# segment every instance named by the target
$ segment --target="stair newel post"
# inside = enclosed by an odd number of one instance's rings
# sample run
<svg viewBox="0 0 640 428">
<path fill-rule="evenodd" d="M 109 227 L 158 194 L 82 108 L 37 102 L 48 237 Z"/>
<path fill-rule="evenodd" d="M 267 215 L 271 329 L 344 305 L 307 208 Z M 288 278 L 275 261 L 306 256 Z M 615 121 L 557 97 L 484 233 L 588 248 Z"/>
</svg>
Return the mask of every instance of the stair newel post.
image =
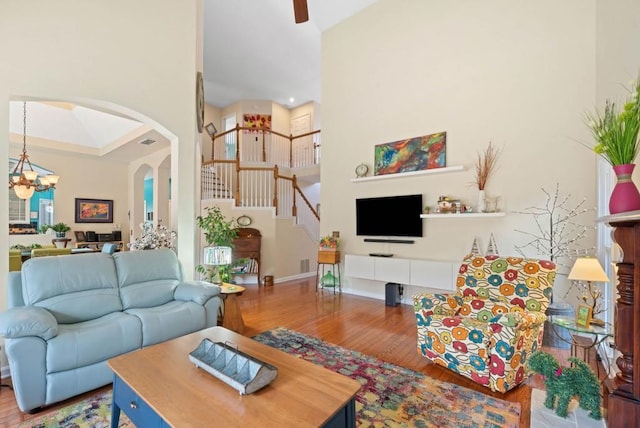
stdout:
<svg viewBox="0 0 640 428">
<path fill-rule="evenodd" d="M 289 139 L 289 167 L 292 168 L 293 166 L 293 152 L 292 148 L 293 144 L 293 136 L 294 135 L 290 134 Z"/>
<path fill-rule="evenodd" d="M 261 130 L 262 136 L 262 162 L 266 162 L 267 161 L 266 152 L 266 145 L 265 136 L 266 132 L 265 129 L 263 129 Z"/>
<path fill-rule="evenodd" d="M 292 201 L 292 215 L 295 219 L 297 216 L 296 193 L 297 187 L 298 189 L 297 182 L 297 178 L 295 174 L 292 177 L 292 196 L 293 194 Z"/>
<path fill-rule="evenodd" d="M 274 188 L 273 206 L 275 207 L 276 217 L 278 216 L 278 177 L 279 173 L 277 164 L 276 166 L 275 164 L 273 169 L 274 173 L 274 183 L 273 190 Z"/>
<path fill-rule="evenodd" d="M 239 123 L 236 123 L 236 155 L 235 153 L 236 160 L 236 164 L 239 165 L 240 159 L 240 127 Z"/>
<path fill-rule="evenodd" d="M 211 161 L 213 162 L 215 159 L 215 134 L 210 137 L 211 139 L 212 150 L 211 151 Z"/>
</svg>

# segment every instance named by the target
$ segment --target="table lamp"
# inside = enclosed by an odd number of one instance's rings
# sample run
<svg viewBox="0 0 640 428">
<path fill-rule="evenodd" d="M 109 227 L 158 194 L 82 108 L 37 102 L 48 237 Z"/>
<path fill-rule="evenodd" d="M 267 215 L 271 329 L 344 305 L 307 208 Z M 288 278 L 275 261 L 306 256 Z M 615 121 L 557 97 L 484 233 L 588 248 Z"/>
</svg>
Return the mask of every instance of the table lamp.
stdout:
<svg viewBox="0 0 640 428">
<path fill-rule="evenodd" d="M 203 264 L 207 265 L 214 266 L 216 270 L 214 278 L 213 283 L 217 285 L 221 284 L 222 281 L 219 274 L 219 266 L 225 266 L 231 264 L 232 258 L 232 248 L 227 246 L 212 246 L 210 247 L 205 247 L 203 253 Z"/>
<path fill-rule="evenodd" d="M 594 282 L 609 282 L 609 279 L 599 262 L 596 258 L 588 257 L 580 257 L 582 258 L 577 258 L 568 276 L 568 280 L 586 281 L 588 284 L 588 291 L 591 300 L 592 316 L 591 324 L 600 326 L 604 326 L 604 321 L 594 317 L 596 314 L 602 312 L 597 301 L 603 292 L 592 284 Z M 582 296 L 583 300 L 588 303 L 588 296 Z"/>
</svg>

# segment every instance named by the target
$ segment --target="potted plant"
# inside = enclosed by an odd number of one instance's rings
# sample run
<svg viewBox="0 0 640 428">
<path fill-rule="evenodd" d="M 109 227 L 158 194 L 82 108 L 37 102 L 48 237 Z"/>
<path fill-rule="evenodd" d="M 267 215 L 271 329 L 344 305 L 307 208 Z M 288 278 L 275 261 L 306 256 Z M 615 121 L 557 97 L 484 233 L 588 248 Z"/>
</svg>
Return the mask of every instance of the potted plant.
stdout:
<svg viewBox="0 0 640 428">
<path fill-rule="evenodd" d="M 586 115 L 589 127 L 597 144 L 593 147 L 593 151 L 612 165 L 618 180 L 612 192 L 609 204 L 610 214 L 636 210 L 640 209 L 640 194 L 631 178 L 632 173 L 635 166 L 634 162 L 640 150 L 640 143 L 638 139 L 640 128 L 640 75 L 632 87 L 630 98 L 625 102 L 621 111 L 617 108 L 615 103 L 609 100 L 606 101 L 604 111 L 596 111 L 595 113 Z"/>
<path fill-rule="evenodd" d="M 227 219 L 221 211 L 219 207 L 215 206 L 206 208 L 207 216 L 197 216 L 197 223 L 204 233 L 207 247 L 233 247 L 233 242 L 237 235 L 236 222 L 235 218 Z M 225 282 L 230 282 L 232 277 L 231 270 L 229 265 L 198 265 L 195 270 L 204 275 L 206 280 L 214 283 Z"/>
<path fill-rule="evenodd" d="M 68 226 L 68 225 L 62 222 L 58 223 L 57 223 L 50 227 L 50 228 L 56 232 L 56 237 L 61 238 L 65 237 L 66 233 L 67 232 L 72 229 Z"/>
<path fill-rule="evenodd" d="M 321 237 L 319 244 L 319 249 L 322 251 L 337 251 L 337 249 L 339 245 L 339 238 L 332 236 L 326 235 L 328 236 L 325 236 Z"/>
</svg>

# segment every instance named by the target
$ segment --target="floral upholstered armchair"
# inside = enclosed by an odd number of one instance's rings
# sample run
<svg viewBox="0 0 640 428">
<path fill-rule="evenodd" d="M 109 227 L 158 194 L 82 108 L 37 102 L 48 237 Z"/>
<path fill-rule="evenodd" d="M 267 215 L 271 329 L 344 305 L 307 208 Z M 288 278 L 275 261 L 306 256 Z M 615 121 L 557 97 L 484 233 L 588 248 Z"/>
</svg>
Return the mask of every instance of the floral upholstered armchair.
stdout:
<svg viewBox="0 0 640 428">
<path fill-rule="evenodd" d="M 548 305 L 557 268 L 553 262 L 512 257 L 472 255 L 466 256 L 459 270 L 456 294 L 418 294 L 413 296 L 417 322 L 417 351 L 437 364 L 444 366 L 494 391 L 505 392 L 515 387 L 528 377 L 526 359 L 541 346 L 546 309 Z"/>
</svg>

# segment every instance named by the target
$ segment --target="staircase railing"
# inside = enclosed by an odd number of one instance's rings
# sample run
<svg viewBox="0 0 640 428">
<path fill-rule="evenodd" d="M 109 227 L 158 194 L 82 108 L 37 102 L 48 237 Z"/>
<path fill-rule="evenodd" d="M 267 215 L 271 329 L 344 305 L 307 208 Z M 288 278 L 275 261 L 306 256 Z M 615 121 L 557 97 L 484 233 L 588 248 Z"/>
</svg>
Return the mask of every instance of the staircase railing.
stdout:
<svg viewBox="0 0 640 428">
<path fill-rule="evenodd" d="M 314 131 L 299 135 L 287 135 L 265 128 L 258 128 L 242 127 L 237 123 L 235 128 L 212 136 L 212 161 L 237 159 L 242 162 L 262 162 L 280 165 L 284 167 L 297 168 L 320 164 L 320 130 Z"/>
<path fill-rule="evenodd" d="M 252 207 L 275 207 L 276 215 L 293 216 L 298 224 L 304 226 L 313 238 L 319 238 L 319 214 L 298 184 L 296 174 L 283 175 L 282 167 L 275 161 L 280 160 L 286 169 L 313 165 L 317 165 L 320 157 L 318 140 L 320 131 L 315 131 L 294 137 L 289 136 L 265 129 L 258 129 L 257 135 L 249 134 L 253 139 L 243 140 L 239 131 L 245 130 L 254 131 L 255 129 L 238 126 L 234 129 L 212 137 L 212 160 L 201 163 L 202 199 L 235 199 L 235 206 Z M 274 166 L 264 166 L 265 162 Z M 227 159 L 232 152 L 233 158 Z"/>
</svg>

